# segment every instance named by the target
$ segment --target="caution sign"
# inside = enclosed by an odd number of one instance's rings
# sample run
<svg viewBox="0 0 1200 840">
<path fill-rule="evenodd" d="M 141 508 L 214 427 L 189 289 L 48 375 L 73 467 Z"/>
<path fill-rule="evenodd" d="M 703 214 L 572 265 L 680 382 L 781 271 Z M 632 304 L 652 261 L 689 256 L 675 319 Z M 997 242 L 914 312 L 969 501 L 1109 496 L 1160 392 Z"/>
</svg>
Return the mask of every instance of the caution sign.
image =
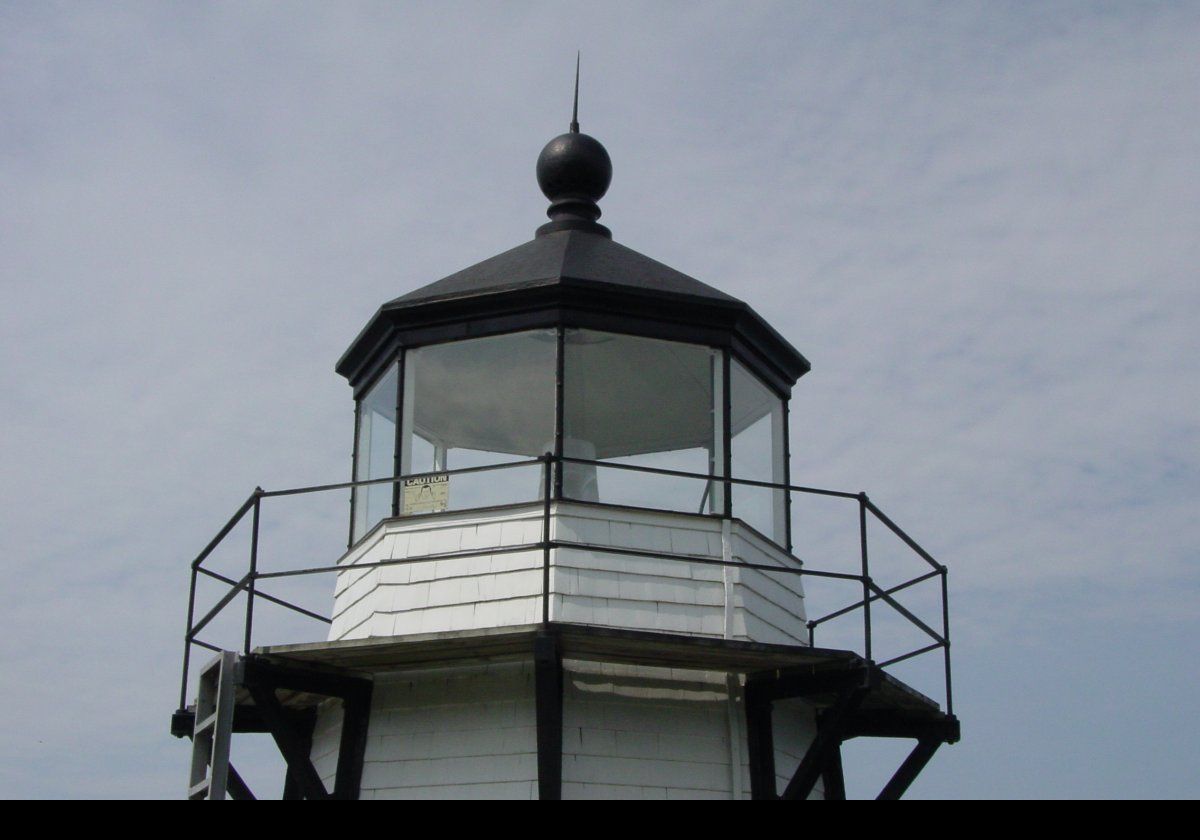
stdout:
<svg viewBox="0 0 1200 840">
<path fill-rule="evenodd" d="M 444 511 L 448 508 L 449 494 L 449 475 L 429 475 L 403 480 L 402 514 L 418 514 Z"/>
</svg>

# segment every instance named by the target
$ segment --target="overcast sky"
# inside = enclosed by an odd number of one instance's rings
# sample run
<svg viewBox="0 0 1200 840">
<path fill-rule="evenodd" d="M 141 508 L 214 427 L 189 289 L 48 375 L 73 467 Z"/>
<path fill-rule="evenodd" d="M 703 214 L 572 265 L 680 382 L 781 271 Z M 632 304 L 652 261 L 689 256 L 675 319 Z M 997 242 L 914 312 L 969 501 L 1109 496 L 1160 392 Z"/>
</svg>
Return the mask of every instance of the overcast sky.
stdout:
<svg viewBox="0 0 1200 840">
<path fill-rule="evenodd" d="M 380 303 L 527 240 L 545 217 L 532 166 L 543 143 L 567 128 L 575 49 L 583 49 L 581 124 L 606 144 L 616 169 L 603 216 L 617 240 L 749 302 L 814 363 L 793 394 L 793 478 L 804 484 L 865 491 L 950 568 L 960 744 L 941 750 L 911 790 L 912 797 L 1192 797 L 1200 795 L 1197 656 L 1200 627 L 1200 246 L 1200 4 L 1128 3 L 197 3 L 5 3 L 0 6 L 0 690 L 0 796 L 180 797 L 190 749 L 166 733 L 176 697 L 189 561 L 255 485 L 278 488 L 346 479 L 352 438 L 352 394 L 331 366 Z M 846 760 L 852 795 L 884 772 L 874 751 L 855 747 Z M 311 519 L 343 529 L 348 507 L 340 496 Z"/>
</svg>

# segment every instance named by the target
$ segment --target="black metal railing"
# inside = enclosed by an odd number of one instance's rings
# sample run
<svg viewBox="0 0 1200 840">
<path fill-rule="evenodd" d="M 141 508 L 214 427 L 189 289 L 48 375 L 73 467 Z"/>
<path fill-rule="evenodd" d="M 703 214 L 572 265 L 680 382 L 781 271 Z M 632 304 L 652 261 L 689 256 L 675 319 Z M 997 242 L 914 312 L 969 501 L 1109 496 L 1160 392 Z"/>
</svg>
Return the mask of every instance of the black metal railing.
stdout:
<svg viewBox="0 0 1200 840">
<path fill-rule="evenodd" d="M 598 553 L 660 559 L 858 583 L 862 598 L 807 622 L 809 645 L 815 644 L 816 628 L 861 609 L 863 622 L 861 656 L 872 662 L 874 649 L 872 605 L 881 602 L 931 639 L 930 643 L 874 664 L 882 669 L 941 649 L 946 712 L 953 715 L 953 704 L 947 570 L 863 494 L 546 454 L 537 458 L 490 465 L 274 491 L 256 488 L 192 562 L 189 591 L 179 709 L 186 709 L 191 650 L 195 646 L 218 652 L 223 649 L 198 637 L 243 591 L 246 599 L 242 646 L 247 655 L 252 649 L 256 601 L 261 600 L 330 625 L 333 619 L 260 590 L 260 581 L 444 560 L 534 551 L 542 551 L 542 622 L 550 622 L 552 552 L 556 549 L 586 549 Z M 551 535 L 552 507 L 555 497 L 555 473 L 565 463 L 700 480 L 723 487 L 727 499 L 735 486 L 759 487 L 787 493 L 790 510 L 792 493 L 843 499 L 857 505 L 859 526 L 858 572 L 842 572 L 807 568 L 799 557 L 783 548 L 792 565 L 782 566 L 721 559 L 712 556 L 655 551 L 554 539 Z M 527 501 L 542 504 L 542 540 L 515 546 L 494 546 L 345 565 L 333 564 L 266 572 L 259 570 L 262 507 L 265 500 L 387 484 L 430 475 L 453 476 L 539 466 L 543 469 L 540 498 Z M 872 519 L 883 525 L 931 569 L 885 589 L 871 575 L 867 522 Z M 221 574 L 203 565 L 249 513 L 252 519 L 247 571 L 239 578 Z M 931 580 L 940 580 L 940 631 L 917 616 L 893 596 Z M 229 587 L 197 621 L 196 617 L 197 583 L 202 576 Z M 454 515 L 495 508 L 454 509 Z M 705 518 L 737 518 L 714 512 Z M 648 509 L 679 514 L 684 511 Z"/>
</svg>

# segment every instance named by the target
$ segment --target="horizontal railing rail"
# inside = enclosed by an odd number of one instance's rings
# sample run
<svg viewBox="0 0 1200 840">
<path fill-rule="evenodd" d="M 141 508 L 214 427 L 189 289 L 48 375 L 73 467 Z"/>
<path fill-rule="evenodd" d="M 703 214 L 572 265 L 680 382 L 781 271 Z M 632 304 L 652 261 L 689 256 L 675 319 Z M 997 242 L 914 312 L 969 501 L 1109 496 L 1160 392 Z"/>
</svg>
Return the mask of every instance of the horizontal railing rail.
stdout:
<svg viewBox="0 0 1200 840">
<path fill-rule="evenodd" d="M 222 648 L 198 637 L 243 591 L 247 597 L 242 647 L 247 655 L 252 649 L 255 602 L 260 599 L 313 620 L 331 624 L 332 618 L 258 589 L 260 582 L 315 575 L 486 556 L 538 551 L 543 552 L 542 620 L 549 623 L 551 553 L 558 549 L 584 549 L 599 553 L 741 569 L 761 572 L 859 583 L 862 595 L 858 600 L 806 622 L 809 645 L 815 645 L 815 629 L 834 620 L 861 610 L 863 618 L 863 658 L 873 661 L 872 605 L 882 603 L 931 639 L 931 643 L 875 663 L 879 667 L 894 665 L 941 649 L 946 712 L 953 715 L 953 703 L 947 569 L 875 505 L 866 494 L 554 455 L 548 453 L 537 458 L 471 467 L 269 491 L 256 488 L 191 563 L 179 709 L 186 709 L 192 646 L 219 652 Z M 745 486 L 856 501 L 859 515 L 859 569 L 857 573 L 808 568 L 800 557 L 780 546 L 791 565 L 774 565 L 677 552 L 666 552 L 551 538 L 552 502 L 575 500 L 555 494 L 554 471 L 565 463 L 719 483 L 726 487 Z M 390 484 L 434 475 L 451 476 L 534 467 L 543 468 L 541 496 L 515 504 L 541 504 L 542 540 L 515 545 L 486 547 L 346 564 L 342 562 L 274 571 L 258 570 L 261 532 L 261 510 L 264 500 Z M 882 589 L 872 577 L 867 533 L 869 516 L 888 530 L 933 569 L 892 586 Z M 249 513 L 252 519 L 247 572 L 237 579 L 203 567 L 205 563 Z M 940 583 L 940 631 L 895 599 L 894 595 L 936 578 Z M 197 583 L 200 575 L 229 587 L 197 621 Z M 496 507 L 454 509 L 453 514 L 468 514 Z M 737 519 L 718 513 L 707 513 L 705 517 Z"/>
</svg>

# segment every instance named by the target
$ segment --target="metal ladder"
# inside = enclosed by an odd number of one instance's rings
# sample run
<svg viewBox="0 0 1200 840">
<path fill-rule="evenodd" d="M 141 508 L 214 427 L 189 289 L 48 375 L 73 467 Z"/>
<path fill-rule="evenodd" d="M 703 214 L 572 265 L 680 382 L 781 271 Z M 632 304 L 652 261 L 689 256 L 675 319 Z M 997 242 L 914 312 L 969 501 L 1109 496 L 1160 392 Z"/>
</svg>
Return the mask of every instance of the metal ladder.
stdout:
<svg viewBox="0 0 1200 840">
<path fill-rule="evenodd" d="M 204 666 L 200 673 L 192 742 L 193 748 L 188 793 L 188 800 L 225 800 L 229 770 L 229 762 L 235 704 L 235 688 L 241 677 L 242 661 L 236 652 L 223 651 Z"/>
</svg>

